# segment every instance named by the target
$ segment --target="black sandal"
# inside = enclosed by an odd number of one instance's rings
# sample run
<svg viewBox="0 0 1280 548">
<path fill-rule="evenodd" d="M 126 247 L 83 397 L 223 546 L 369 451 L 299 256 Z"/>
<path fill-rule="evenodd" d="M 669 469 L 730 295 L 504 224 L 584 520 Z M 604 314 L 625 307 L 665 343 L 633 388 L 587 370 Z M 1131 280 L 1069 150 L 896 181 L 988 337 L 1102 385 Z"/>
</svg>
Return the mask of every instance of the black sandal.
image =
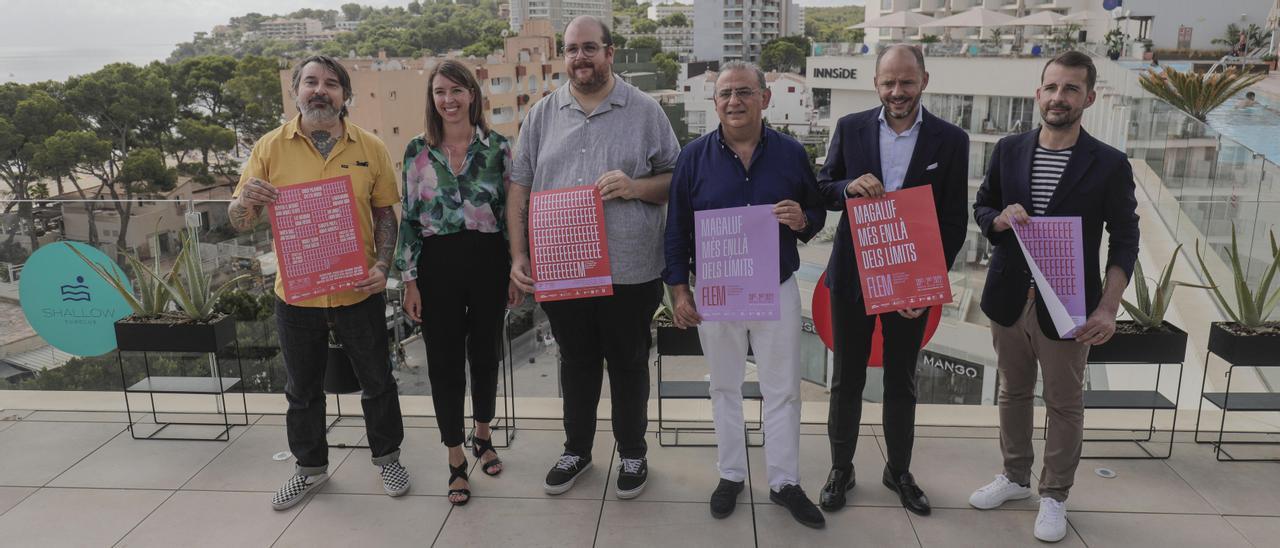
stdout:
<svg viewBox="0 0 1280 548">
<path fill-rule="evenodd" d="M 471 494 L 470 489 L 449 489 L 448 494 L 450 502 L 456 506 L 464 506 L 469 502 Z M 457 466 L 449 465 L 450 475 L 448 483 L 450 485 L 458 479 L 469 481 L 469 477 L 467 473 L 468 462 L 464 459 L 463 463 Z M 460 494 L 466 497 L 459 501 L 454 501 L 452 497 L 456 494 Z"/>
<path fill-rule="evenodd" d="M 497 457 L 496 451 L 490 439 L 479 438 L 474 435 L 471 436 L 473 454 L 477 460 L 481 460 L 483 454 L 487 452 L 493 452 L 495 458 L 491 461 L 487 463 L 482 462 L 481 471 L 489 476 L 496 476 L 500 474 L 502 470 L 492 471 L 496 466 L 500 466 L 502 463 L 501 459 Z"/>
</svg>

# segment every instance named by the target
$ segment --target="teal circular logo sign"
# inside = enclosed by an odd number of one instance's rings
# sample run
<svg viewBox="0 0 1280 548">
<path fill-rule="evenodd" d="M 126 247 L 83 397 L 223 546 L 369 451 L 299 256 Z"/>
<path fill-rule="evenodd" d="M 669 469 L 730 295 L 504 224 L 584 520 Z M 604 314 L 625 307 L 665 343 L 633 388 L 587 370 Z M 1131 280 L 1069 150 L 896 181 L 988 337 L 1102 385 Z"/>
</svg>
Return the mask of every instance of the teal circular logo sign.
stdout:
<svg viewBox="0 0 1280 548">
<path fill-rule="evenodd" d="M 21 306 L 28 322 L 39 336 L 56 348 L 77 356 L 97 356 L 116 349 L 114 322 L 132 313 L 132 309 L 120 294 L 69 248 L 68 244 L 113 274 L 132 292 L 131 286 L 126 275 L 109 257 L 93 247 L 77 242 L 57 242 L 43 246 L 29 257 L 21 273 L 19 295 Z"/>
</svg>

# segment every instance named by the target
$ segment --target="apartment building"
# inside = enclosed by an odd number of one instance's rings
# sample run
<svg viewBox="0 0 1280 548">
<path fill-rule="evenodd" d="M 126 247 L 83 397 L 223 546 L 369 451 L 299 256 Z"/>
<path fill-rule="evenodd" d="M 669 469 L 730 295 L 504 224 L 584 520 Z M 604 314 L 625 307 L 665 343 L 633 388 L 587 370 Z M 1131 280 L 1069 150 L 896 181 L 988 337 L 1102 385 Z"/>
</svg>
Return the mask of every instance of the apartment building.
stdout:
<svg viewBox="0 0 1280 548">
<path fill-rule="evenodd" d="M 699 60 L 737 60 L 758 61 L 764 44 L 773 39 L 790 35 L 788 16 L 795 8 L 793 0 L 704 0 L 695 3 L 693 20 L 694 28 L 693 57 Z"/>
<path fill-rule="evenodd" d="M 591 15 L 599 18 L 608 24 L 612 24 L 612 0 L 511 0 L 509 7 L 509 19 L 511 28 L 516 31 L 520 31 L 527 20 L 534 19 L 545 19 L 550 20 L 555 31 L 562 32 L 567 24 L 574 18 L 581 15 Z"/>
</svg>

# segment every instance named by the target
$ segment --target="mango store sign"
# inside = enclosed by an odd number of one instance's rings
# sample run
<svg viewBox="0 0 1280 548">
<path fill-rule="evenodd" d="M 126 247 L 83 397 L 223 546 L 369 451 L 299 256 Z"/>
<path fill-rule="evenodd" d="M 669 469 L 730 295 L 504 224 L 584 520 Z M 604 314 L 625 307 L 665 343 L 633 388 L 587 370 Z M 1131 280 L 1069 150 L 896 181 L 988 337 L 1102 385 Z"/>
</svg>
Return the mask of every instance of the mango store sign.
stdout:
<svg viewBox="0 0 1280 548">
<path fill-rule="evenodd" d="M 128 304 L 121 295 L 69 249 L 68 244 L 73 246 L 91 260 L 107 268 L 131 290 L 127 276 L 110 258 L 97 249 L 78 242 L 58 242 L 40 248 L 27 259 L 19 287 L 19 298 L 25 317 L 36 333 L 53 347 L 78 356 L 97 356 L 114 350 L 116 346 L 114 323 L 132 312 Z"/>
</svg>

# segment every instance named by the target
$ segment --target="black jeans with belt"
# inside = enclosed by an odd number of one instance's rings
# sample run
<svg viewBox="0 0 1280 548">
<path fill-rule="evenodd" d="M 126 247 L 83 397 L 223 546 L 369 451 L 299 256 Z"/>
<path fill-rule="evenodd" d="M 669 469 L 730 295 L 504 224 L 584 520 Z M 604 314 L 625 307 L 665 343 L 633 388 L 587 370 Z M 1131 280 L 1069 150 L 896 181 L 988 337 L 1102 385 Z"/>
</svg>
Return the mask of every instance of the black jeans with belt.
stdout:
<svg viewBox="0 0 1280 548">
<path fill-rule="evenodd" d="M 473 418 L 478 423 L 489 423 L 494 417 L 500 355 L 500 345 L 510 268 L 508 246 L 502 234 L 465 231 L 456 234 L 430 236 L 423 239 L 417 270 L 419 277 L 415 280 L 422 302 L 423 334 L 427 352 L 428 372 L 437 422 L 444 445 L 454 447 L 464 442 L 464 421 L 467 369 L 470 365 Z"/>
<path fill-rule="evenodd" d="M 396 381 L 392 375 L 385 316 L 385 299 L 380 293 L 353 305 L 324 308 L 293 306 L 278 300 L 275 307 L 276 321 L 287 374 L 285 393 L 289 406 L 285 417 L 290 448 L 296 459 L 298 473 L 312 475 L 328 471 L 328 446 L 326 435 L 324 377 L 329 351 L 329 333 L 331 329 L 345 350 L 362 390 L 362 407 L 374 465 L 384 465 L 398 459 L 404 433 Z"/>
<path fill-rule="evenodd" d="M 884 395 L 882 407 L 888 466 L 894 473 L 909 472 L 914 436 L 915 410 L 917 398 L 916 377 L 916 364 L 927 321 L 927 312 L 916 319 L 907 319 L 895 312 L 867 316 L 863 299 L 833 294 L 831 300 L 834 362 L 829 411 L 828 433 L 831 445 L 832 467 L 847 470 L 852 466 L 861 422 L 863 392 L 866 382 L 866 373 L 876 318 L 880 319 L 884 343 L 883 352 Z"/>
<path fill-rule="evenodd" d="M 660 279 L 639 284 L 613 285 L 613 296 L 541 303 L 560 349 L 560 357 L 566 453 L 590 458 L 596 429 L 597 411 L 606 363 L 610 382 L 613 432 L 622 458 L 640 458 L 646 455 L 647 404 L 649 395 L 649 377 L 648 362 L 651 339 L 650 327 L 653 315 L 662 299 L 663 286 Z"/>
</svg>

